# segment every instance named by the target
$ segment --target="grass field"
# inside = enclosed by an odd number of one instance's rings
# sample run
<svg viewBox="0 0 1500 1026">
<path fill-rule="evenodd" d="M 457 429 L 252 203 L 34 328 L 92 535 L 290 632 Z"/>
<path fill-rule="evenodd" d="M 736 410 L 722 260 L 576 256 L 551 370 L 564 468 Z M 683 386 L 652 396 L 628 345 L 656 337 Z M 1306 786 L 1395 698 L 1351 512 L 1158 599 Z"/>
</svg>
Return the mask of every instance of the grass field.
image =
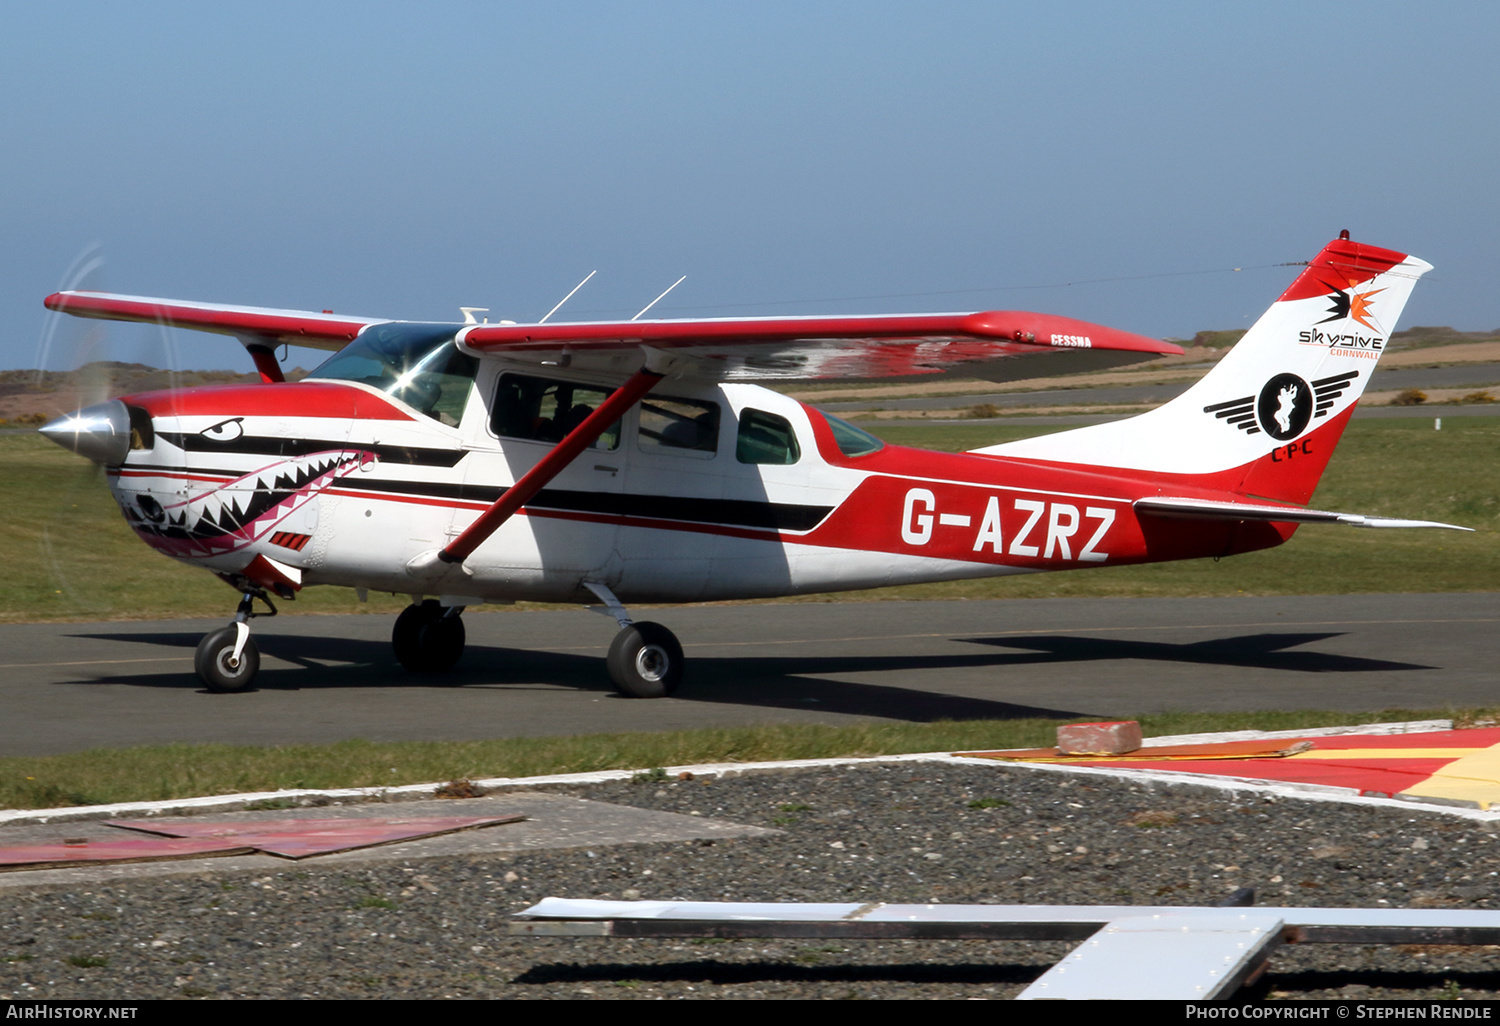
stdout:
<svg viewBox="0 0 1500 1026">
<path fill-rule="evenodd" d="M 1175 596 L 1307 593 L 1483 591 L 1495 588 L 1500 576 L 1500 418 L 1448 416 L 1439 432 L 1428 419 L 1353 420 L 1312 504 L 1323 508 L 1436 520 L 1477 528 L 1476 535 L 1437 531 L 1364 531 L 1338 527 L 1305 527 L 1284 547 L 1216 562 L 1206 560 L 916 586 L 840 595 L 840 599 L 1049 597 L 1058 596 Z M 97 469 L 35 434 L 0 436 L 2 551 L 8 572 L 0 578 L 0 621 L 229 616 L 236 598 L 227 587 L 207 573 L 178 564 L 149 550 L 126 528 Z M 891 442 L 952 451 L 1043 433 L 1047 428 L 978 420 L 962 424 L 885 423 L 868 425 Z M 349 589 L 311 588 L 283 607 L 285 613 L 398 612 L 407 598 L 375 595 L 362 606 Z"/>
<path fill-rule="evenodd" d="M 401 786 L 406 784 L 699 764 L 1051 746 L 1060 719 L 918 723 L 878 723 L 844 726 L 792 725 L 484 741 L 379 743 L 357 740 L 322 746 L 259 747 L 216 745 L 168 745 L 28 758 L 0 758 L 0 808 L 33 809 L 298 789 Z M 1325 726 L 1440 718 L 1469 723 L 1494 718 L 1497 709 L 1456 711 L 1389 710 L 1360 714 L 1309 711 L 1224 714 L 1172 713 L 1139 718 L 1146 736 L 1247 729 L 1288 730 Z"/>
<path fill-rule="evenodd" d="M 109 493 L 102 474 L 94 465 L 35 434 L 0 436 L 0 478 L 5 484 L 0 506 L 0 527 L 7 573 L 0 578 L 0 622 L 95 619 L 127 619 L 194 616 L 230 617 L 238 599 L 233 591 L 209 573 L 173 561 L 149 549 L 129 529 Z M 360 605 L 351 589 L 322 588 L 306 590 L 286 612 L 398 612 L 409 600 L 372 595 L 368 604 Z"/>
<path fill-rule="evenodd" d="M 1060 720 L 1019 720 L 924 724 L 875 724 L 841 727 L 792 726 L 476 742 L 380 744 L 362 741 L 276 748 L 177 745 L 32 758 L 0 758 L 0 808 L 34 808 L 310 787 L 376 787 L 442 780 L 717 762 L 1030 746 L 1049 743 Z M 1353 421 L 1313 503 L 1326 508 L 1447 521 L 1477 528 L 1477 533 L 1303 528 L 1287 547 L 1234 558 L 889 589 L 838 596 L 845 599 L 1080 596 L 1199 595 L 1491 590 L 1500 578 L 1500 419 L 1449 416 L 1440 433 L 1426 420 Z M 0 435 L 4 574 L 0 581 L 0 621 L 228 616 L 236 596 L 213 577 L 155 554 L 138 541 L 124 524 L 97 470 L 36 435 Z M 1450 715 L 1454 712 L 1392 710 L 1363 716 L 1316 712 L 1154 716 L 1142 720 L 1147 735 L 1250 728 L 1279 729 Z M 893 443 L 956 451 L 1040 433 L 1046 429 L 993 421 L 946 425 L 884 423 L 873 427 Z M 362 606 L 348 589 L 306 590 L 286 612 L 397 612 L 407 598 L 374 595 Z"/>
</svg>

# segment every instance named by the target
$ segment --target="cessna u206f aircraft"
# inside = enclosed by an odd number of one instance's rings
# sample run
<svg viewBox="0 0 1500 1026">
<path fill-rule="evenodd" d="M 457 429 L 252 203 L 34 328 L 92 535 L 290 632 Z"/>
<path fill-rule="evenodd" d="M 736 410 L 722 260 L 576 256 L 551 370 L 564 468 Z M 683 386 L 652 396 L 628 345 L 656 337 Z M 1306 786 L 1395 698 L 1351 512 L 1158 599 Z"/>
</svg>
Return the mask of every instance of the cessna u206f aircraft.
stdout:
<svg viewBox="0 0 1500 1026">
<path fill-rule="evenodd" d="M 243 595 L 233 624 L 202 639 L 195 668 L 211 689 L 232 692 L 250 685 L 260 661 L 249 627 L 255 606 L 320 583 L 413 595 L 393 629 L 395 656 L 412 671 L 447 671 L 464 649 L 463 608 L 486 601 L 598 602 L 621 626 L 607 656 L 611 679 L 627 696 L 671 695 L 683 675 L 682 647 L 662 625 L 630 621 L 624 602 L 682 602 L 782 595 L 1235 554 L 1281 544 L 1304 522 L 1334 522 L 1366 527 L 1447 527 L 1305 508 L 1425 262 L 1342 237 L 1329 244 L 1218 365 L 1179 399 L 1132 419 L 952 455 L 897 446 L 750 381 L 865 379 L 952 373 L 995 377 L 996 360 L 1033 353 L 1044 370 L 1104 366 L 1183 351 L 1171 344 L 1061 317 L 1009 312 L 896 316 L 512 324 L 403 322 L 78 292 L 51 295 L 47 307 L 82 317 L 161 323 L 236 336 L 253 356 L 263 383 L 136 394 L 94 405 L 42 427 L 45 436 L 105 466 L 111 490 L 132 529 L 157 551 L 214 572 Z M 285 383 L 273 349 L 282 342 L 337 351 L 304 381 Z"/>
</svg>

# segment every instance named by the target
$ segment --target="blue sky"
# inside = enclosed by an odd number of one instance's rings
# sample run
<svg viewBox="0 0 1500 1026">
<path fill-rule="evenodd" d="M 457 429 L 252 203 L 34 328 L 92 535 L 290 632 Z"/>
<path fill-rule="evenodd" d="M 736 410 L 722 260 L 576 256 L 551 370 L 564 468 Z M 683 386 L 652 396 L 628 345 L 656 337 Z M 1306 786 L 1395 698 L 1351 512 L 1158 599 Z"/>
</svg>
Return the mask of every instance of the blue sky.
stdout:
<svg viewBox="0 0 1500 1026">
<path fill-rule="evenodd" d="M 600 273 L 557 318 L 629 317 L 681 274 L 688 279 L 653 312 L 673 316 L 1004 308 L 1052 311 L 1161 337 L 1249 324 L 1293 277 L 1281 262 L 1306 259 L 1345 226 L 1360 240 L 1411 252 L 1438 266 L 1418 288 L 1402 323 L 1500 328 L 1496 270 L 1500 5 L 1477 3 L 781 3 L 318 4 L 5 4 L 0 13 L 0 367 L 33 367 L 48 317 L 40 302 L 93 243 L 105 263 L 88 284 L 116 292 L 419 319 L 456 319 L 459 305 L 490 306 L 493 318 L 536 319 L 592 269 Z M 249 367 L 232 340 L 180 333 L 175 361 L 183 367 Z M 111 329 L 115 358 L 167 363 L 159 331 L 123 325 Z"/>
</svg>

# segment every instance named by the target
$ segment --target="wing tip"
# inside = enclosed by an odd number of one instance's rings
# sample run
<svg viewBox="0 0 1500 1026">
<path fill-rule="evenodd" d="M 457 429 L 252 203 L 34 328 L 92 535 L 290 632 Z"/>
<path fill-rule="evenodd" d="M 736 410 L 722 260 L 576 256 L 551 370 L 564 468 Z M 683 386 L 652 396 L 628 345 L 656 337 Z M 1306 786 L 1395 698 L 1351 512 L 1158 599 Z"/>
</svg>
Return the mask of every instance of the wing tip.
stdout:
<svg viewBox="0 0 1500 1026">
<path fill-rule="evenodd" d="M 1152 353 L 1166 356 L 1183 355 L 1186 351 L 1177 344 L 1098 324 L 1055 315 L 1021 311 L 989 310 L 966 315 L 962 320 L 962 330 L 977 337 L 990 338 L 1036 345 L 1051 348 L 1085 348 Z"/>
</svg>

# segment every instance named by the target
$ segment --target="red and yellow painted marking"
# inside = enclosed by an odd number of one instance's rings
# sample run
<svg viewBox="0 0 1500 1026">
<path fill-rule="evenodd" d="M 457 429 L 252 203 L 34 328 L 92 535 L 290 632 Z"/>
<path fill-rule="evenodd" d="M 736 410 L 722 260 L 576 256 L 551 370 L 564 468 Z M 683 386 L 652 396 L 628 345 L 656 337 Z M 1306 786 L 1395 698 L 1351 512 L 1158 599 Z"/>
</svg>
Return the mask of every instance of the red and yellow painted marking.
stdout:
<svg viewBox="0 0 1500 1026">
<path fill-rule="evenodd" d="M 1353 788 L 1366 795 L 1474 802 L 1481 810 L 1500 805 L 1500 727 L 1391 735 L 1347 735 L 1275 740 L 1274 745 L 1282 754 L 1266 751 L 1266 742 L 1237 742 L 1139 750 L 1122 756 L 1065 757 L 1048 750 L 964 754 L 1019 761 L 1040 761 L 1074 765 L 1170 771 Z M 1295 751 L 1303 740 L 1312 747 Z"/>
</svg>

